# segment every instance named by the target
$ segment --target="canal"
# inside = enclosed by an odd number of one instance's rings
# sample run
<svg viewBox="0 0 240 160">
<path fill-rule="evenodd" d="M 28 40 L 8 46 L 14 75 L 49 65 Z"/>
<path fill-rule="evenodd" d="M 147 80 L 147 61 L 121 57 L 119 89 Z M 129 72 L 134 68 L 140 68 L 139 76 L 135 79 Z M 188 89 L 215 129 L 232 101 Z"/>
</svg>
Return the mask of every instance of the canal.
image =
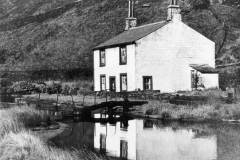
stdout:
<svg viewBox="0 0 240 160">
<path fill-rule="evenodd" d="M 64 122 L 70 126 L 60 135 L 59 135 L 50 141 L 59 148 L 78 148 L 84 146 L 92 150 L 95 150 L 112 157 L 123 159 L 136 160 L 158 160 L 162 159 L 167 160 L 240 160 L 240 124 L 220 123 L 190 123 L 166 122 L 158 120 L 140 119 L 134 119 L 130 120 L 120 121 L 115 123 L 85 122 L 81 122 L 75 123 L 69 120 Z M 97 114 L 94 116 L 99 119 L 100 115 Z"/>
</svg>

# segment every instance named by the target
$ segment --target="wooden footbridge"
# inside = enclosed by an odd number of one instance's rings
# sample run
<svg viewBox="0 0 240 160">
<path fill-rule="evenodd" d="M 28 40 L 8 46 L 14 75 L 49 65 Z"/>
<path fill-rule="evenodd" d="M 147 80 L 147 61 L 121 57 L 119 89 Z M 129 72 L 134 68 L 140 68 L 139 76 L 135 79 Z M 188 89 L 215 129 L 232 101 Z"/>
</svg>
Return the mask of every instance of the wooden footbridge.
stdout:
<svg viewBox="0 0 240 160">
<path fill-rule="evenodd" d="M 40 93 L 39 96 L 39 100 L 37 101 L 32 101 L 28 102 L 30 105 L 35 104 L 36 108 L 42 111 L 43 112 L 53 116 L 56 115 L 60 115 L 63 117 L 71 117 L 90 118 L 93 111 L 97 113 L 98 112 L 99 113 L 103 111 L 109 115 L 110 119 L 114 114 L 116 110 L 116 107 L 122 107 L 122 108 L 121 112 L 117 112 L 120 114 L 124 114 L 128 112 L 131 107 L 146 104 L 149 102 L 145 100 L 138 100 L 130 101 L 128 97 L 129 97 L 129 93 L 127 92 L 123 92 L 125 93 L 118 93 L 118 95 L 121 99 L 122 100 L 117 100 L 116 95 L 113 99 L 115 98 L 115 100 L 108 101 L 108 97 L 111 95 L 107 94 L 105 95 L 106 101 L 97 104 L 96 101 L 97 94 L 95 94 L 94 99 L 94 103 L 93 105 L 85 106 L 84 101 L 87 95 L 91 95 L 88 93 L 84 94 L 83 98 L 83 104 L 79 106 L 75 107 L 77 106 L 73 100 L 73 96 L 71 94 L 72 100 L 72 104 L 63 104 L 65 103 L 59 104 L 58 101 L 58 95 L 57 98 L 57 102 L 53 104 L 54 103 L 44 102 L 40 101 Z"/>
</svg>

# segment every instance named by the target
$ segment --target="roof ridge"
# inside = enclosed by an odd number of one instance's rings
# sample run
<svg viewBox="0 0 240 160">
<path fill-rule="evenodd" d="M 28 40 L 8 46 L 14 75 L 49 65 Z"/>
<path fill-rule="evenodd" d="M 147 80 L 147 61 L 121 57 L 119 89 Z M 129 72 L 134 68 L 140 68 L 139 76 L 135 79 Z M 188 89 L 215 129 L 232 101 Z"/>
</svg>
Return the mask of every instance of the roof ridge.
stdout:
<svg viewBox="0 0 240 160">
<path fill-rule="evenodd" d="M 127 44 L 136 43 L 134 42 L 146 36 L 160 28 L 168 24 L 168 22 L 166 21 L 162 21 L 160 22 L 152 23 L 145 25 L 137 27 L 135 27 L 129 30 L 125 31 L 110 39 L 102 43 L 93 49 L 95 50 L 100 48 L 104 48 L 116 46 L 122 44 Z"/>
<path fill-rule="evenodd" d="M 136 27 L 131 28 L 130 30 L 137 29 L 139 28 L 148 26 L 157 24 L 162 23 L 168 22 L 166 21 L 160 21 L 162 22 L 157 22 L 144 25 Z"/>
</svg>

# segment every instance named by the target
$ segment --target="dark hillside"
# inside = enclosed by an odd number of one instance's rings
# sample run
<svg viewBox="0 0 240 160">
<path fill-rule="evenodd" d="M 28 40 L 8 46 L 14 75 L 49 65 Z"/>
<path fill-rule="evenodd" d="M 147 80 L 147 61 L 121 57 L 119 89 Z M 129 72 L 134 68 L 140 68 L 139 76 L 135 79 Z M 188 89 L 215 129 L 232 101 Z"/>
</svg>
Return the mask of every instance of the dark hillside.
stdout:
<svg viewBox="0 0 240 160">
<path fill-rule="evenodd" d="M 0 54 L 2 54 L 6 63 L 12 66 L 38 70 L 43 69 L 86 68 L 91 70 L 92 66 L 92 48 L 110 38 L 120 33 L 124 30 L 125 20 L 127 13 L 127 0 L 83 0 L 78 2 L 61 0 L 0 0 Z M 240 61 L 239 50 L 240 52 L 240 18 L 240 11 L 237 4 L 230 0 L 223 3 L 215 2 L 210 5 L 203 8 L 198 8 L 189 3 L 189 0 L 180 0 L 182 8 L 183 21 L 190 26 L 212 40 L 216 43 L 216 60 L 218 64 L 230 63 Z M 138 0 L 135 4 L 135 16 L 138 20 L 138 25 L 141 25 L 166 20 L 167 12 L 168 0 Z"/>
<path fill-rule="evenodd" d="M 21 27 L 29 24 L 30 23 L 35 23 L 33 22 L 41 23 L 48 20 L 48 19 L 52 19 L 56 18 L 61 15 L 63 14 L 72 8 L 77 4 L 75 3 L 71 3 L 61 7 L 54 9 L 45 13 L 41 13 L 36 15 L 32 15 L 24 17 L 11 20 L 10 21 L 5 23 L 1 25 L 0 26 L 0 32 L 3 31 L 11 30 L 20 28 Z"/>
</svg>

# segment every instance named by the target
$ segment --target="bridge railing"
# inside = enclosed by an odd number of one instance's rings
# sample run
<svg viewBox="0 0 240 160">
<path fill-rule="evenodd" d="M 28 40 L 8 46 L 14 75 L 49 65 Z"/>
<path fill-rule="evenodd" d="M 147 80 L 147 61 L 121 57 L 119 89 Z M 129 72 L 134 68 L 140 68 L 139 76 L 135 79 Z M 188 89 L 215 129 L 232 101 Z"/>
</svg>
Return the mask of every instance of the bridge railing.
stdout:
<svg viewBox="0 0 240 160">
<path fill-rule="evenodd" d="M 115 99 L 116 102 L 117 100 L 118 99 L 131 99 L 148 100 L 160 100 L 162 99 L 160 90 L 142 91 L 125 91 L 117 92 L 113 90 L 105 89 L 107 90 L 99 91 L 95 91 L 84 93 L 83 94 L 83 105 L 85 105 L 85 100 L 87 96 L 94 95 L 94 104 L 96 104 L 96 101 L 97 97 L 105 98 L 106 103 L 110 99 L 108 98 Z"/>
</svg>

